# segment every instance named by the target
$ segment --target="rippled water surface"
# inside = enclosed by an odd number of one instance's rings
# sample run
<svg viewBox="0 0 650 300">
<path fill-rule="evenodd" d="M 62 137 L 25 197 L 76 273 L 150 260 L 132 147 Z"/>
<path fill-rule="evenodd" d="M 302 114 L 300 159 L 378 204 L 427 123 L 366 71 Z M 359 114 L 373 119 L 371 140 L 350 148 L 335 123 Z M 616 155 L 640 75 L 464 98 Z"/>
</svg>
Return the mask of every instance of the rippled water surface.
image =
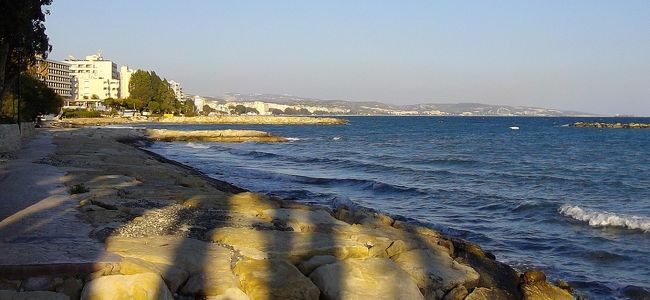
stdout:
<svg viewBox="0 0 650 300">
<path fill-rule="evenodd" d="M 404 117 L 349 117 L 350 124 L 343 126 L 248 126 L 183 125 L 158 127 L 180 129 L 257 129 L 292 138 L 290 142 L 275 144 L 244 143 L 236 144 L 204 143 L 155 143 L 150 150 L 195 167 L 213 177 L 253 190 L 308 202 L 330 204 L 334 201 L 348 201 L 416 220 L 479 244 L 496 255 L 498 259 L 521 269 L 533 266 L 543 269 L 553 278 L 564 278 L 581 292 L 597 299 L 625 298 L 626 285 L 650 289 L 650 130 L 577 128 L 561 126 L 581 119 L 571 118 Z M 650 122 L 650 119 L 628 119 L 623 121 Z M 519 126 L 521 130 L 510 130 L 509 126 Z M 602 121 L 620 121 L 615 119 L 598 119 Z"/>
</svg>

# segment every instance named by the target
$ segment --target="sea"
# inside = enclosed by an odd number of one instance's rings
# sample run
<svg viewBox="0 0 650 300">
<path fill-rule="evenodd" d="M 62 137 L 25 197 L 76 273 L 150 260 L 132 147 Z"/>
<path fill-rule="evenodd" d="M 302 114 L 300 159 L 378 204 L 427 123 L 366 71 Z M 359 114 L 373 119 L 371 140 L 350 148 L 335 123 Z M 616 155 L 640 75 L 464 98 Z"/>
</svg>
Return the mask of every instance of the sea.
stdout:
<svg viewBox="0 0 650 300">
<path fill-rule="evenodd" d="M 356 117 L 345 117 L 349 125 L 145 125 L 150 128 L 164 128 L 180 130 L 215 129 L 250 129 L 267 131 L 290 139 L 288 143 L 211 143 L 189 142 L 154 143 L 149 150 L 193 167 L 212 177 L 250 190 L 304 202 L 330 206 L 341 204 L 364 206 L 431 227 L 451 235 L 475 242 L 504 262 L 521 271 L 533 268 L 543 270 L 551 280 L 564 279 L 580 294 L 592 299 L 641 299 L 650 294 L 650 130 L 581 128 L 566 126 L 577 121 L 629 122 L 650 123 L 650 118 L 442 117 Z"/>
</svg>

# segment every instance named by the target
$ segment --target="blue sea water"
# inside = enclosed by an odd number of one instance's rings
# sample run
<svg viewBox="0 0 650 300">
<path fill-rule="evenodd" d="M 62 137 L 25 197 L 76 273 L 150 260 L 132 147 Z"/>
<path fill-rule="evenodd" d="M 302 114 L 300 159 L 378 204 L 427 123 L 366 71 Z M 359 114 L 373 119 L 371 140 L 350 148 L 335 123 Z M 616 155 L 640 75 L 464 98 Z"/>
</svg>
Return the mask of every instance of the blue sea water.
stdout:
<svg viewBox="0 0 650 300">
<path fill-rule="evenodd" d="M 146 125 L 150 127 L 182 129 L 257 129 L 292 138 L 289 143 L 155 143 L 150 150 L 197 168 L 210 176 L 252 190 L 306 202 L 330 205 L 334 202 L 346 201 L 408 218 L 477 243 L 503 261 L 521 270 L 533 267 L 544 270 L 551 279 L 563 278 L 582 294 L 595 299 L 625 299 L 630 285 L 650 291 L 650 130 L 578 128 L 562 126 L 580 120 L 599 121 L 650 122 L 650 119 L 613 119 L 490 117 L 348 117 L 349 125 L 325 126 L 233 125 Z M 518 126 L 521 130 L 510 130 L 509 126 Z"/>
</svg>

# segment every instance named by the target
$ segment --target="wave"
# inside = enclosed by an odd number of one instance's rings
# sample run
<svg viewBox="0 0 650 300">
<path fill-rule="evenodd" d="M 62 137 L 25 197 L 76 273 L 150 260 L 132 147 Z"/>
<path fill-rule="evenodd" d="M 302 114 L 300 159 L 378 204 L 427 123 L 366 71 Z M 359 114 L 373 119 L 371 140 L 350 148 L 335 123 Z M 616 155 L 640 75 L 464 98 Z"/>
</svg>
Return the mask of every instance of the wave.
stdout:
<svg viewBox="0 0 650 300">
<path fill-rule="evenodd" d="M 599 211 L 588 209 L 584 209 L 578 206 L 574 206 L 566 204 L 561 206 L 558 210 L 561 214 L 583 222 L 587 222 L 590 226 L 597 227 L 607 227 L 605 226 L 621 227 L 634 230 L 641 230 L 645 232 L 650 232 L 650 218 L 611 213 L 606 211 Z"/>
<path fill-rule="evenodd" d="M 185 146 L 196 149 L 206 149 L 210 148 L 210 146 L 205 144 L 190 142 L 185 145 Z"/>
<path fill-rule="evenodd" d="M 297 141 L 301 140 L 301 138 L 291 137 L 287 137 L 286 140 L 291 141 Z"/>
</svg>

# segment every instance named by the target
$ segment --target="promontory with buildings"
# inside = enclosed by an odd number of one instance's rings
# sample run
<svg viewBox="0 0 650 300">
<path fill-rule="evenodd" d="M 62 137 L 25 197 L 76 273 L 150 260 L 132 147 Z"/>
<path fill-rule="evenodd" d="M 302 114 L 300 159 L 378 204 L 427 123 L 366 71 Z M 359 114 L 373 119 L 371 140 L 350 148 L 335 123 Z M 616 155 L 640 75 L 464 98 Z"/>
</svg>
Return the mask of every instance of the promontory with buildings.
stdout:
<svg viewBox="0 0 650 300">
<path fill-rule="evenodd" d="M 179 102 L 193 104 L 194 113 L 202 115 L 330 115 L 394 115 L 399 116 L 418 115 L 441 116 L 591 116 L 586 113 L 543 108 L 471 103 L 395 105 L 378 102 L 364 102 L 337 100 L 325 100 L 287 95 L 252 93 L 225 93 L 220 97 L 204 96 L 184 92 L 182 84 L 173 80 L 165 80 Z M 64 109 L 89 110 L 104 112 L 111 110 L 108 102 L 114 99 L 127 99 L 131 96 L 129 90 L 131 77 L 137 70 L 125 65 L 118 66 L 116 62 L 105 57 L 99 52 L 80 59 L 70 56 L 62 61 L 57 61 L 50 59 L 45 60 L 38 77 L 65 99 Z M 146 108 L 139 112 L 145 114 L 150 113 Z M 129 116 L 135 112 L 128 112 Z"/>
</svg>

